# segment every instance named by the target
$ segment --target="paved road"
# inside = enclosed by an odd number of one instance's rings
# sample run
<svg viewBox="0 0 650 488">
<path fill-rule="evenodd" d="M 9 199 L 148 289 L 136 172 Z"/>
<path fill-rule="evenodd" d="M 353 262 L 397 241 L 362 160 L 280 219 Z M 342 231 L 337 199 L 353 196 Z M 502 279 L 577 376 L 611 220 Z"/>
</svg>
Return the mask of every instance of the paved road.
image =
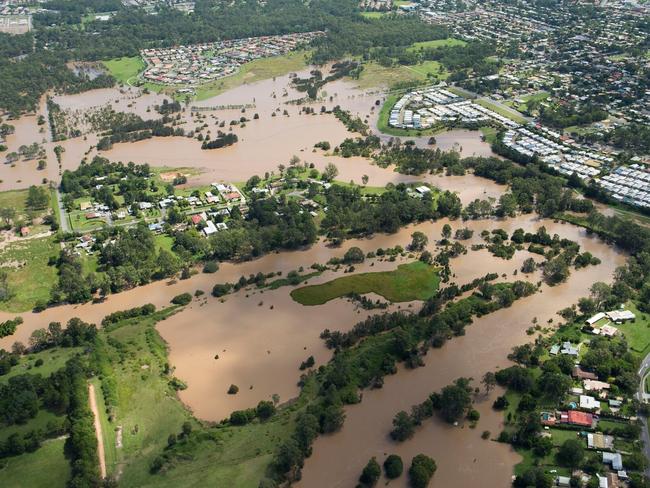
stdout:
<svg viewBox="0 0 650 488">
<path fill-rule="evenodd" d="M 60 227 L 63 232 L 67 233 L 71 231 L 65 208 L 63 204 L 62 197 L 59 189 L 57 187 L 56 192 L 56 196 L 59 209 L 60 221 Z"/>
<path fill-rule="evenodd" d="M 650 373 L 650 353 L 642 361 L 638 374 L 640 378 L 639 387 L 637 393 L 637 397 L 640 402 L 648 400 L 649 396 L 645 392 L 644 384 L 646 376 Z M 648 418 L 644 416 L 640 416 L 643 426 L 641 436 L 644 453 L 648 462 L 648 466 L 645 471 L 645 476 L 650 477 L 650 434 L 648 426 Z"/>
</svg>

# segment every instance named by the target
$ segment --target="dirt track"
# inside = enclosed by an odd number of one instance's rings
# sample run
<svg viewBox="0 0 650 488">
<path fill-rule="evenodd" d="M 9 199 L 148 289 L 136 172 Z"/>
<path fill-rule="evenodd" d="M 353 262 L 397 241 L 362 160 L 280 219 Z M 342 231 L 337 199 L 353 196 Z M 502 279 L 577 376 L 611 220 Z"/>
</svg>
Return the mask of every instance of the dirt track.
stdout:
<svg viewBox="0 0 650 488">
<path fill-rule="evenodd" d="M 98 445 L 98 452 L 100 468 L 100 471 L 102 479 L 106 478 L 107 472 L 106 473 L 105 452 L 102 431 L 96 399 L 94 385 L 89 382 L 88 387 L 90 405 L 94 418 L 94 424 Z"/>
</svg>

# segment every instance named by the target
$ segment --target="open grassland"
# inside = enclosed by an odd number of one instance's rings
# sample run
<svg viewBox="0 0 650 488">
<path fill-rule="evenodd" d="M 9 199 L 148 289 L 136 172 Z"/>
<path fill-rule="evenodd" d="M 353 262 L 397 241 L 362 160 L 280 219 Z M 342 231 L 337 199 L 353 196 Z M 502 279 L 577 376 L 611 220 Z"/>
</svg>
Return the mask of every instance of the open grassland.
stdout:
<svg viewBox="0 0 650 488">
<path fill-rule="evenodd" d="M 153 328 L 156 320 L 167 316 L 170 312 L 159 312 L 153 316 L 142 319 L 133 319 L 111 327 L 108 333 L 109 341 L 112 345 L 111 357 L 117 402 L 115 409 L 115 420 L 110 423 L 103 419 L 102 424 L 107 460 L 107 470 L 112 473 L 117 462 L 122 463 L 124 471 L 121 481 L 125 486 L 139 486 L 139 480 L 148 475 L 149 464 L 164 447 L 170 434 L 180 432 L 182 423 L 191 417 L 175 396 L 163 374 L 166 357 L 166 346 Z M 116 428 L 122 427 L 122 448 L 116 448 Z"/>
<path fill-rule="evenodd" d="M 136 56 L 132 57 L 125 57 L 104 61 L 103 62 L 111 75 L 121 83 L 127 84 L 138 76 L 139 73 L 144 70 L 145 64 L 140 56 Z"/>
<path fill-rule="evenodd" d="M 30 221 L 33 219 L 40 219 L 50 212 L 50 208 L 48 207 L 38 210 L 31 210 L 27 208 L 28 189 L 22 189 L 20 190 L 13 190 L 2 192 L 0 192 L 0 208 L 10 208 L 15 210 L 15 217 L 12 219 L 14 223 L 23 220 Z M 30 226 L 32 234 L 49 230 L 49 226 L 37 225 L 35 226 Z"/>
<path fill-rule="evenodd" d="M 416 300 L 424 300 L 432 296 L 438 288 L 440 281 L 437 268 L 418 261 L 401 265 L 394 271 L 364 273 L 341 277 L 326 283 L 298 288 L 291 292 L 292 298 L 303 305 L 321 305 L 333 299 L 353 293 L 364 294 L 374 292 L 392 302 L 402 302 Z"/>
<path fill-rule="evenodd" d="M 285 55 L 255 60 L 242 66 L 239 72 L 231 76 L 204 85 L 198 88 L 196 94 L 196 100 L 204 100 L 215 96 L 223 92 L 244 84 L 252 83 L 282 75 L 303 69 L 307 66 L 307 58 L 308 52 L 302 51 L 297 51 Z"/>
<path fill-rule="evenodd" d="M 61 438 L 47 441 L 36 451 L 32 453 L 26 453 L 16 457 L 6 458 L 6 466 L 0 469 L 0 483 L 3 488 L 64 488 L 70 476 L 70 466 L 68 460 L 64 456 L 64 447 L 65 439 Z"/>
<path fill-rule="evenodd" d="M 76 354 L 81 351 L 81 348 L 75 347 L 69 348 L 56 348 L 28 354 L 21 357 L 18 364 L 12 367 L 9 373 L 0 376 L 0 384 L 7 383 L 11 377 L 27 373 L 32 374 L 38 374 L 45 378 L 49 376 L 56 371 L 62 368 L 69 359 Z M 35 363 L 41 359 L 42 363 L 39 367 Z M 44 327 L 48 324 L 43 324 Z"/>
<path fill-rule="evenodd" d="M 378 19 L 389 14 L 391 12 L 378 12 L 372 11 L 374 12 L 361 12 L 361 15 L 366 18 L 373 19 Z"/>
<path fill-rule="evenodd" d="M 426 49 L 442 47 L 453 46 L 462 46 L 466 45 L 466 42 L 462 40 L 454 38 L 448 38 L 444 39 L 440 39 L 428 41 L 418 42 L 415 43 L 407 50 L 414 51 L 421 49 Z"/>
<path fill-rule="evenodd" d="M 358 88 L 365 89 L 379 87 L 390 87 L 398 83 L 420 83 L 426 81 L 426 76 L 405 66 L 400 65 L 388 67 L 385 67 L 375 62 L 364 63 L 364 67 L 357 82 Z"/>
<path fill-rule="evenodd" d="M 0 303 L 0 310 L 12 312 L 22 312 L 32 309 L 37 302 L 49 300 L 50 292 L 57 279 L 57 271 L 55 267 L 48 265 L 49 257 L 58 255 L 59 247 L 52 236 L 40 238 L 27 239 L 9 244 L 0 251 L 0 268 L 7 271 L 10 291 L 12 295 L 10 299 Z"/>
</svg>

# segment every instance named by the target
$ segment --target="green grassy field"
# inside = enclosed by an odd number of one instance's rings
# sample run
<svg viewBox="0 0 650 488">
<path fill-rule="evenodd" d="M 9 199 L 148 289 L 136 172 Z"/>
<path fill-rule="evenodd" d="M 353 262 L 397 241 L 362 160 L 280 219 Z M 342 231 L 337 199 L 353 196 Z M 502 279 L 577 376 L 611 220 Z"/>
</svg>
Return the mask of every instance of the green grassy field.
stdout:
<svg viewBox="0 0 650 488">
<path fill-rule="evenodd" d="M 485 141 L 491 144 L 495 142 L 496 142 L 497 130 L 496 128 L 489 126 L 485 126 L 487 127 L 481 127 L 480 130 L 482 134 L 485 139 Z"/>
<path fill-rule="evenodd" d="M 47 431 L 47 426 L 50 422 L 54 422 L 58 425 L 62 425 L 65 420 L 65 416 L 58 416 L 44 409 L 40 409 L 34 418 L 29 419 L 25 424 L 15 424 L 8 426 L 3 426 L 0 430 L 0 442 L 5 442 L 11 435 L 16 434 L 23 436 L 35 430 Z M 3 478 L 0 474 L 0 480 Z"/>
<path fill-rule="evenodd" d="M 64 488 L 70 475 L 70 466 L 68 460 L 64 456 L 64 447 L 65 439 L 55 439 L 44 442 L 40 449 L 32 453 L 28 453 L 15 457 L 6 458 L 7 465 L 0 470 L 0 484 L 5 488 Z"/>
<path fill-rule="evenodd" d="M 112 76 L 122 83 L 129 84 L 129 80 L 133 80 L 145 68 L 145 64 L 140 56 L 136 56 L 132 57 L 126 57 L 103 61 L 104 64 Z"/>
<path fill-rule="evenodd" d="M 636 315 L 636 320 L 633 322 L 629 322 L 622 324 L 616 326 L 624 335 L 633 354 L 641 358 L 650 353 L 650 314 L 640 312 L 634 303 L 629 302 L 626 307 Z"/>
<path fill-rule="evenodd" d="M 428 41 L 418 42 L 414 43 L 408 50 L 413 51 L 421 49 L 436 48 L 446 46 L 462 46 L 466 45 L 466 42 L 462 40 L 454 38 L 447 38 L 445 39 L 440 39 Z"/>
<path fill-rule="evenodd" d="M 400 65 L 389 67 L 385 67 L 373 62 L 368 62 L 363 65 L 364 67 L 357 82 L 357 86 L 362 89 L 378 87 L 390 87 L 398 83 L 411 82 L 423 83 L 426 79 L 426 76 L 405 66 Z"/>
<path fill-rule="evenodd" d="M 28 190 L 24 189 L 20 190 L 15 190 L 0 192 L 0 208 L 11 208 L 15 210 L 16 214 L 13 221 L 16 222 L 24 219 L 28 221 L 35 219 L 41 218 L 50 212 L 50 207 L 40 210 L 29 210 L 27 207 L 27 202 Z M 49 226 L 38 225 L 34 226 L 31 226 L 31 234 L 33 234 L 49 230 Z"/>
<path fill-rule="evenodd" d="M 342 297 L 351 293 L 363 294 L 373 292 L 392 302 L 401 302 L 415 300 L 424 300 L 432 296 L 437 289 L 440 281 L 437 268 L 418 261 L 401 265 L 394 271 L 364 273 L 341 277 L 326 283 L 299 288 L 292 291 L 291 295 L 294 300 L 304 305 L 318 305 L 323 304 L 335 298 Z"/>
<path fill-rule="evenodd" d="M 361 12 L 361 15 L 366 18 L 373 19 L 377 19 L 382 17 L 388 14 L 390 12 Z"/>
<path fill-rule="evenodd" d="M 239 72 L 233 75 L 199 87 L 196 93 L 196 100 L 202 100 L 207 99 L 215 96 L 225 91 L 247 83 L 252 83 L 304 69 L 307 65 L 306 59 L 309 52 L 302 51 L 297 51 L 285 55 L 255 60 L 242 66 Z"/>
<path fill-rule="evenodd" d="M 13 295 L 8 301 L 0 302 L 0 310 L 12 312 L 24 312 L 32 309 L 37 301 L 47 301 L 50 296 L 50 292 L 57 279 L 57 272 L 55 267 L 48 265 L 49 256 L 57 256 L 59 251 L 59 245 L 55 242 L 53 236 L 19 241 L 10 244 L 0 251 L 0 266 L 8 272 L 8 279 L 10 290 Z"/>
<path fill-rule="evenodd" d="M 63 367 L 68 359 L 80 352 L 81 348 L 57 348 L 53 349 L 49 349 L 35 353 L 31 353 L 21 357 L 19 363 L 12 367 L 11 371 L 4 375 L 0 376 L 0 384 L 6 383 L 11 378 L 18 375 L 26 373 L 33 374 L 39 374 L 44 377 L 48 377 L 54 372 Z M 40 359 L 44 363 L 40 366 L 35 366 L 35 362 Z M 44 328 L 47 325 L 43 324 Z"/>
</svg>

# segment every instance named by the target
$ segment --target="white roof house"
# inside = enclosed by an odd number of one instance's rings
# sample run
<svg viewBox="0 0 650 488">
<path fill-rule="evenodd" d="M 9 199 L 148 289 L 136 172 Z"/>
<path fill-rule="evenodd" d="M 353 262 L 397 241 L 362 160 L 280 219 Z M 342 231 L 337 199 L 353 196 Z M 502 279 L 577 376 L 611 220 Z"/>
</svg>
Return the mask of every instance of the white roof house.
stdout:
<svg viewBox="0 0 650 488">
<path fill-rule="evenodd" d="M 210 220 L 208 220 L 207 222 L 206 220 L 206 225 L 203 229 L 203 233 L 207 236 L 211 235 L 217 232 L 217 229 L 214 223 Z"/>
<path fill-rule="evenodd" d="M 619 310 L 617 311 L 611 311 L 606 313 L 611 320 L 615 322 L 619 322 L 630 321 L 635 319 L 635 314 L 630 311 L 626 310 Z"/>
<path fill-rule="evenodd" d="M 606 317 L 605 313 L 601 312 L 597 313 L 597 314 L 586 320 L 586 322 L 588 325 L 592 325 L 602 319 Z"/>
<path fill-rule="evenodd" d="M 594 398 L 590 396 L 586 395 L 580 395 L 579 399 L 580 409 L 592 410 L 600 408 L 600 402 Z"/>
</svg>

